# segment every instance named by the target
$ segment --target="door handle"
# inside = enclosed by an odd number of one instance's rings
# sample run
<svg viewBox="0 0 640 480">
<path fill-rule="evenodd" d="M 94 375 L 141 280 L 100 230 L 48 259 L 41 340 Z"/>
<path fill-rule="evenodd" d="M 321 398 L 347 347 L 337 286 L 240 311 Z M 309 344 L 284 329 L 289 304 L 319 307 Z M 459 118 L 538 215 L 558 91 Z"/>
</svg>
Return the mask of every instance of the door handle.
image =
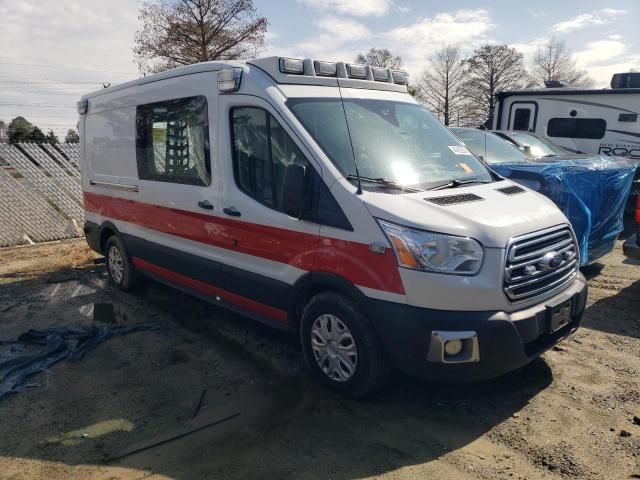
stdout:
<svg viewBox="0 0 640 480">
<path fill-rule="evenodd" d="M 204 200 L 202 201 L 198 201 L 197 204 L 200 208 L 208 210 L 213 210 L 214 208 L 214 207 L 208 200 Z"/>
<path fill-rule="evenodd" d="M 239 211 L 234 207 L 227 207 L 223 208 L 223 210 L 224 213 L 230 216 L 239 217 L 241 216 L 241 212 Z"/>
</svg>

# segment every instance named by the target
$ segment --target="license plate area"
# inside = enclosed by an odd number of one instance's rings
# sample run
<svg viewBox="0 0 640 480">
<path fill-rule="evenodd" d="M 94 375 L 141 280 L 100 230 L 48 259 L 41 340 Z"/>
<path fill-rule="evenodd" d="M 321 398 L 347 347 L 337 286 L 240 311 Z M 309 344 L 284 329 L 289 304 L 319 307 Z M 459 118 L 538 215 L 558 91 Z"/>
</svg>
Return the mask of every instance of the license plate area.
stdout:
<svg viewBox="0 0 640 480">
<path fill-rule="evenodd" d="M 547 306 L 547 315 L 549 322 L 549 329 L 551 333 L 553 333 L 570 323 L 572 318 L 573 304 L 573 299 L 570 299 L 559 304 L 551 306 Z"/>
</svg>

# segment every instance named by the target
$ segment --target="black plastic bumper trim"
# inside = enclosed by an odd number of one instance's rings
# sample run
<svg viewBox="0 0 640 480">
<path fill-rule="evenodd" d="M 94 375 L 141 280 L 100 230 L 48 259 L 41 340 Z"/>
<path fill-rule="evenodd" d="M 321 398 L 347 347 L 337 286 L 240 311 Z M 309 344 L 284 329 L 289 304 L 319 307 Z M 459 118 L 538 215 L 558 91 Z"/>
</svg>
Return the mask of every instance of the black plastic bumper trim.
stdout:
<svg viewBox="0 0 640 480">
<path fill-rule="evenodd" d="M 572 332 L 580 325 L 585 308 L 587 295 L 587 282 L 580 273 L 573 284 L 563 292 L 545 302 L 519 311 L 509 313 L 501 311 L 448 311 L 427 309 L 371 299 L 368 314 L 387 353 L 396 368 L 424 378 L 452 382 L 473 381 L 493 378 L 526 365 Z M 430 336 L 433 330 L 454 331 L 475 331 L 478 336 L 480 359 L 479 363 L 451 364 L 440 364 L 427 361 Z M 545 306 L 567 300 L 573 300 L 572 320 L 568 325 L 551 334 Z"/>
</svg>

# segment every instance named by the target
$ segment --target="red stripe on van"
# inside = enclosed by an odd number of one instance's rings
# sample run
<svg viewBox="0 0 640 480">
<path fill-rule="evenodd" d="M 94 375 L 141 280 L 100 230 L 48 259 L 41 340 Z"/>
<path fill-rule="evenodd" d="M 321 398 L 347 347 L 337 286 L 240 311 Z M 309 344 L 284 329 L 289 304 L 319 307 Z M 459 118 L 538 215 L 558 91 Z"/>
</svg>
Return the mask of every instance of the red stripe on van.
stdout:
<svg viewBox="0 0 640 480">
<path fill-rule="evenodd" d="M 224 301 L 242 308 L 246 310 L 277 321 L 287 324 L 287 312 L 254 301 L 209 284 L 172 271 L 156 265 L 136 257 L 132 257 L 132 262 L 135 267 L 148 272 L 156 276 L 167 280 L 175 284 L 181 285 L 208 296 L 213 297 L 219 296 Z"/>
<path fill-rule="evenodd" d="M 388 248 L 383 255 L 371 252 L 368 245 L 327 237 L 320 237 L 310 234 L 237 220 L 198 213 L 88 192 L 84 192 L 85 210 L 110 218 L 120 220 L 179 237 L 291 265 L 303 270 L 335 273 L 354 284 L 369 288 L 400 294 L 405 294 L 395 255 Z"/>
</svg>

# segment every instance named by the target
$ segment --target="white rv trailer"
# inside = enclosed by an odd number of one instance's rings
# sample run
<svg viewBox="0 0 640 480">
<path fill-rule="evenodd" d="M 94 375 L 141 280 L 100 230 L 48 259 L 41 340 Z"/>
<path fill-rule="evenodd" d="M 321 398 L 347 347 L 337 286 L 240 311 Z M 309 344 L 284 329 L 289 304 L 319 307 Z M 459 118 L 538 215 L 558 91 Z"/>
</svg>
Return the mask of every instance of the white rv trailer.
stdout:
<svg viewBox="0 0 640 480">
<path fill-rule="evenodd" d="M 611 84 L 617 88 L 603 89 L 579 89 L 564 87 L 528 89 L 501 92 L 497 94 L 497 100 L 491 124 L 493 130 L 519 130 L 530 131 L 547 138 L 566 149 L 579 153 L 598 154 L 629 157 L 640 160 L 640 85 L 639 73 L 615 74 Z M 630 80 L 622 83 L 620 78 Z"/>
</svg>

